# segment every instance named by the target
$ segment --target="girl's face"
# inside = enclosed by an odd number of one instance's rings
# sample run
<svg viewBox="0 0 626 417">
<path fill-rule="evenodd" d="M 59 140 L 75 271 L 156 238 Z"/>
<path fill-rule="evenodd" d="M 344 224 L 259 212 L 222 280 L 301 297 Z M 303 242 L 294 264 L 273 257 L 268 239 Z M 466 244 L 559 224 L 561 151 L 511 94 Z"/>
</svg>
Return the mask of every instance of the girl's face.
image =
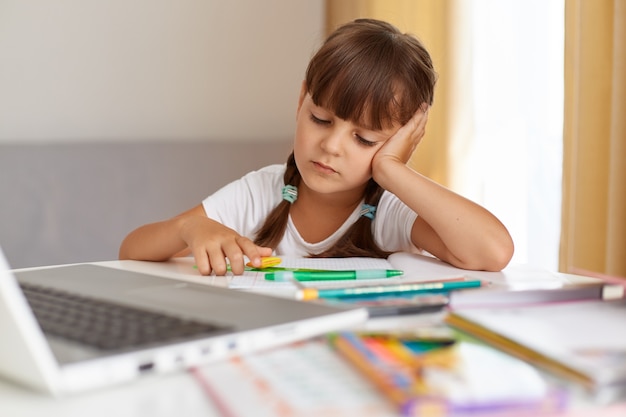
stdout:
<svg viewBox="0 0 626 417">
<path fill-rule="evenodd" d="M 371 130 L 337 117 L 330 111 L 314 104 L 311 97 L 303 86 L 300 97 L 297 115 L 294 148 L 295 161 L 306 186 L 316 192 L 324 194 L 333 193 L 346 193 L 350 191 L 360 194 L 371 177 L 371 163 L 375 154 L 383 145 L 401 126 L 396 126 L 383 130 Z"/>
</svg>

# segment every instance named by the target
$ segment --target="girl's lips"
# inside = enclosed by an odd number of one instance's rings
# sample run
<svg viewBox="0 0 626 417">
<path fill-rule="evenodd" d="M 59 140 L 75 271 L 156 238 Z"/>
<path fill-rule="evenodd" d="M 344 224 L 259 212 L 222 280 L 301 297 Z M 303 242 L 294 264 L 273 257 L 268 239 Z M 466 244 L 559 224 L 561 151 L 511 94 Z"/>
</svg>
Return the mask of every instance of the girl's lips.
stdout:
<svg viewBox="0 0 626 417">
<path fill-rule="evenodd" d="M 328 174 L 333 174 L 337 172 L 332 168 L 331 167 L 315 161 L 313 161 L 313 164 L 316 169 L 317 170 L 323 173 Z"/>
</svg>

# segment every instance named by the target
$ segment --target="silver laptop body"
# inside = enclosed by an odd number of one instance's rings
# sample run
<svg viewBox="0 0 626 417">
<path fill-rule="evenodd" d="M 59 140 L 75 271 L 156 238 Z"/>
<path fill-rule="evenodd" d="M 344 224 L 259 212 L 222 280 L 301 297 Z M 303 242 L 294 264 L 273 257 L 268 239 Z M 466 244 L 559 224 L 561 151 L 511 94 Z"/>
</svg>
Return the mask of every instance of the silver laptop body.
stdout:
<svg viewBox="0 0 626 417">
<path fill-rule="evenodd" d="M 338 308 L 314 302 L 302 302 L 289 299 L 185 282 L 97 265 L 83 264 L 11 271 L 0 249 L 0 332 L 2 339 L 0 346 L 0 376 L 54 395 L 64 395 L 131 381 L 144 375 L 177 371 L 199 366 L 217 360 L 300 340 L 360 324 L 367 319 L 366 310 L 361 308 Z M 164 342 L 153 342 L 146 346 L 102 349 L 88 346 L 76 341 L 43 332 L 20 286 L 39 287 L 77 294 L 99 302 L 121 304 L 125 307 L 172 315 L 190 321 L 215 325 L 217 329 L 208 333 Z M 97 336 L 97 325 L 89 329 L 88 335 Z"/>
</svg>

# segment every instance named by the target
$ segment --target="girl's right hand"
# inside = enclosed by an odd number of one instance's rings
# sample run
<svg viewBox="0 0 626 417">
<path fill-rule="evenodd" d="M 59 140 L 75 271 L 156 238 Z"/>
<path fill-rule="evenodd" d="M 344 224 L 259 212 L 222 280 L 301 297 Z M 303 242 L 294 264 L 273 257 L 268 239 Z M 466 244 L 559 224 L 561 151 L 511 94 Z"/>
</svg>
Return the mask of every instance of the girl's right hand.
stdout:
<svg viewBox="0 0 626 417">
<path fill-rule="evenodd" d="M 202 215 L 194 215 L 185 217 L 180 228 L 180 237 L 186 244 L 194 258 L 199 272 L 203 275 L 208 275 L 213 272 L 217 275 L 225 275 L 227 271 L 227 257 L 232 273 L 240 276 L 244 270 L 245 255 L 251 261 L 253 266 L 261 266 L 261 256 L 271 256 L 272 248 L 258 246 L 250 239 L 239 234 L 235 231 L 214 220 Z"/>
</svg>

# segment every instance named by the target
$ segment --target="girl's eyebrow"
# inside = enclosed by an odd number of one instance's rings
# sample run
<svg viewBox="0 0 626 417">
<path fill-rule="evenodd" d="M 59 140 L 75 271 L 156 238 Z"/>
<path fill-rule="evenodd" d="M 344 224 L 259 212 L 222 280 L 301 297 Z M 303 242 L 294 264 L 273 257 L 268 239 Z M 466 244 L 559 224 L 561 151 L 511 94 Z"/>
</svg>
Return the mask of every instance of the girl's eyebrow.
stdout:
<svg viewBox="0 0 626 417">
<path fill-rule="evenodd" d="M 354 125 L 356 127 L 378 136 L 382 136 L 380 140 L 386 140 L 392 136 L 396 132 L 392 128 L 385 130 L 377 130 L 368 125 L 355 122 L 351 121 Z M 316 104 L 311 98 L 311 103 L 315 110 L 321 111 L 327 113 L 333 117 L 338 117 L 334 112 L 321 105 Z"/>
<path fill-rule="evenodd" d="M 315 110 L 322 111 L 330 114 L 334 117 L 336 117 L 335 113 L 323 106 L 319 105 L 315 103 L 311 100 L 311 103 Z"/>
<path fill-rule="evenodd" d="M 397 129 L 393 129 L 393 128 L 377 130 L 370 127 L 365 126 L 354 123 L 356 127 L 365 130 L 369 133 L 382 136 L 386 139 L 390 137 L 394 134 Z"/>
<path fill-rule="evenodd" d="M 385 139 L 386 138 L 392 135 L 395 131 L 392 126 L 391 128 L 387 128 L 375 129 L 372 125 L 372 124 L 365 123 L 365 120 L 357 120 L 359 121 L 354 121 L 352 122 L 355 126 L 359 128 L 375 134 L 379 134 L 385 136 Z"/>
</svg>

